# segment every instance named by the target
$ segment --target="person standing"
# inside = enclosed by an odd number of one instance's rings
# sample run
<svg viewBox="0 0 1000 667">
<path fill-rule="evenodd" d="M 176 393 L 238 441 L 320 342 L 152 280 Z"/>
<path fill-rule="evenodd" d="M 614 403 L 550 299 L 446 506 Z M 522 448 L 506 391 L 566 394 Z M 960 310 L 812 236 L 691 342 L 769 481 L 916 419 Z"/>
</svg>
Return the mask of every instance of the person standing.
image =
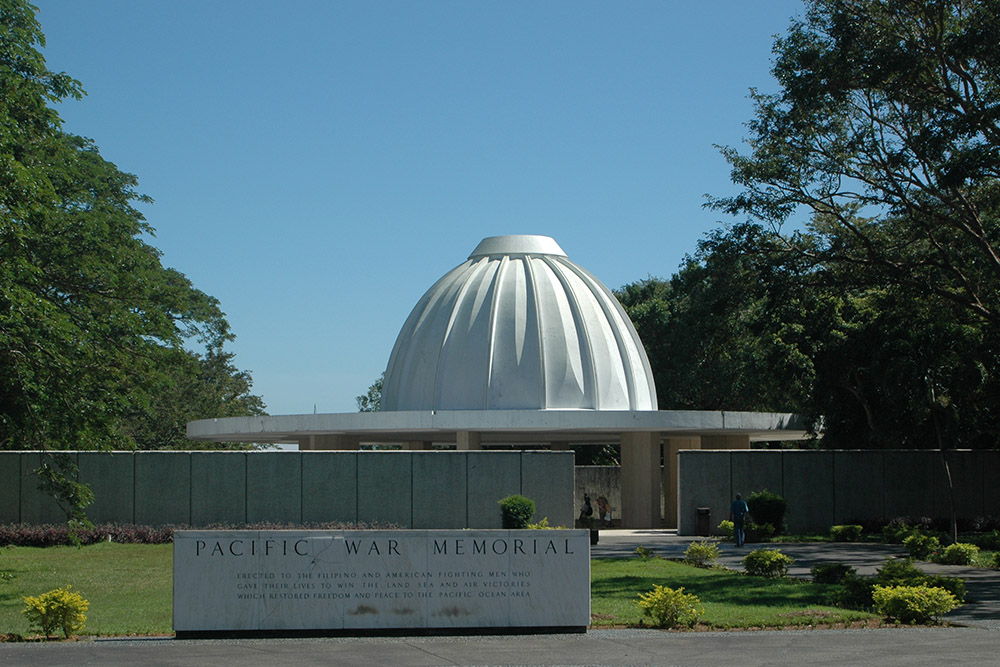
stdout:
<svg viewBox="0 0 1000 667">
<path fill-rule="evenodd" d="M 745 517 L 749 510 L 747 503 L 741 499 L 741 494 L 737 493 L 730 507 L 730 519 L 734 525 L 734 535 L 737 547 L 743 546 L 745 539 L 745 530 L 744 532 Z"/>
</svg>

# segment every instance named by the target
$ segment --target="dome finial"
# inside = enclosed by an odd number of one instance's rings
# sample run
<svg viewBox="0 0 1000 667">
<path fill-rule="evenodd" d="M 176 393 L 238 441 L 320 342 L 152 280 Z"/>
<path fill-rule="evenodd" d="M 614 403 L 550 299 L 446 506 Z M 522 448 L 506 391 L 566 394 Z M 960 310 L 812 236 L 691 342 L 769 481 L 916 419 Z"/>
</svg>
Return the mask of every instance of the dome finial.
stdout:
<svg viewBox="0 0 1000 667">
<path fill-rule="evenodd" d="M 540 235 L 507 235 L 484 238 L 477 246 L 469 256 L 469 260 L 476 257 L 512 255 L 552 255 L 566 257 L 567 255 L 553 238 Z"/>
</svg>

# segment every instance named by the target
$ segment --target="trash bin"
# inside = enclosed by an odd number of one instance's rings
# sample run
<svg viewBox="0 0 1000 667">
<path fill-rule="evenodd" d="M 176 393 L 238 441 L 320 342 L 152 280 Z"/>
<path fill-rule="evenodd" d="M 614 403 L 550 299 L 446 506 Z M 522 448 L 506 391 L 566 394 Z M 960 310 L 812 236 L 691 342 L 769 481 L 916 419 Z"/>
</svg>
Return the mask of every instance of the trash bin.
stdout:
<svg viewBox="0 0 1000 667">
<path fill-rule="evenodd" d="M 711 524 L 711 513 L 709 507 L 699 507 L 697 510 L 697 536 L 707 537 L 710 536 Z"/>
</svg>

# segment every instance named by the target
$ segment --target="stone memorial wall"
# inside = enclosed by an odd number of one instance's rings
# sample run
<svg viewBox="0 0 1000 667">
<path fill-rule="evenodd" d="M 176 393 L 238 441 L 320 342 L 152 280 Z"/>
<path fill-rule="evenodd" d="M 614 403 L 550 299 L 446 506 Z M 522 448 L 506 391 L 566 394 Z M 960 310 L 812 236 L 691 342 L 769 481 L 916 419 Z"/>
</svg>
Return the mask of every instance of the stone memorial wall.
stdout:
<svg viewBox="0 0 1000 667">
<path fill-rule="evenodd" d="M 177 531 L 174 536 L 174 628 L 178 637 L 311 631 L 337 633 L 403 630 L 450 631 L 488 629 L 584 631 L 590 620 L 590 575 L 589 532 L 582 530 L 488 530 L 430 531 Z"/>
<path fill-rule="evenodd" d="M 571 526 L 575 515 L 573 492 L 573 452 L 491 451 L 329 451 L 277 452 L 210 451 L 65 452 L 79 471 L 78 480 L 92 488 L 96 500 L 86 511 L 94 523 L 128 523 L 201 527 L 215 524 L 353 522 L 384 522 L 403 528 L 422 529 L 501 528 L 501 516 L 497 500 L 512 494 L 522 494 L 536 501 L 535 521 L 547 517 L 552 526 Z M 35 470 L 43 463 L 39 452 L 0 452 L 0 523 L 62 523 L 67 515 L 50 496 L 39 490 Z"/>
<path fill-rule="evenodd" d="M 788 504 L 786 519 L 789 533 L 826 532 L 832 525 L 871 522 L 887 522 L 897 517 L 919 517 L 942 518 L 950 515 L 950 496 L 940 452 L 936 450 L 755 450 L 733 451 L 686 450 L 679 453 L 679 534 L 696 535 L 698 507 L 710 509 L 710 528 L 714 531 L 721 520 L 728 518 L 728 509 L 736 492 L 746 497 L 752 492 L 767 489 L 784 497 Z M 1000 515 L 1000 487 L 994 482 L 1000 475 L 1000 450 L 947 450 L 945 454 L 953 481 L 956 514 L 961 522 L 979 517 Z"/>
</svg>

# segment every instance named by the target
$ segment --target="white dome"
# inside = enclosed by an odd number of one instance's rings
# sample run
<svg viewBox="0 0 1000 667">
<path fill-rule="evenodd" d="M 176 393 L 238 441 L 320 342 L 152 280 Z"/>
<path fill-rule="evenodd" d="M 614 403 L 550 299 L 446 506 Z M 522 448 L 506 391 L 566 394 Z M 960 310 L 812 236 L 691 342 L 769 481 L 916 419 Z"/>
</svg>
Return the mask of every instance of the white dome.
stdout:
<svg viewBox="0 0 1000 667">
<path fill-rule="evenodd" d="M 465 262 L 437 281 L 418 302 L 399 333 L 386 370 L 380 408 L 387 411 L 527 409 L 657 410 L 656 394 L 648 359 L 632 323 L 612 293 L 596 278 L 569 260 L 554 239 L 543 236 L 499 236 L 484 239 Z"/>
</svg>

